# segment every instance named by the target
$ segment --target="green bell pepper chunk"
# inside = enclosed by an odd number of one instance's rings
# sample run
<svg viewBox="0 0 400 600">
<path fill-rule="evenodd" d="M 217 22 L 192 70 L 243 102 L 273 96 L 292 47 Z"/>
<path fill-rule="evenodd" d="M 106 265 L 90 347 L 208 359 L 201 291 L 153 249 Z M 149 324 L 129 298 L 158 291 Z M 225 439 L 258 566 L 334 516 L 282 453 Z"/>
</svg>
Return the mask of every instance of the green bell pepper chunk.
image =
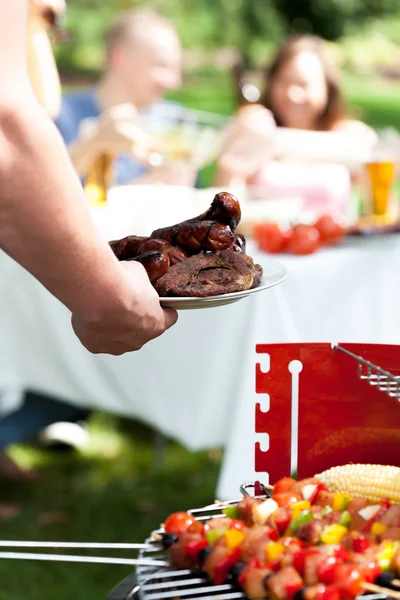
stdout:
<svg viewBox="0 0 400 600">
<path fill-rule="evenodd" d="M 290 525 L 289 528 L 291 533 L 295 533 L 299 527 L 313 520 L 314 516 L 311 510 L 309 509 L 304 509 L 300 514 Z"/>
<path fill-rule="evenodd" d="M 206 538 L 209 544 L 212 545 L 229 529 L 225 528 L 217 528 L 219 529 L 214 529 L 208 530 L 206 534 Z"/>
<path fill-rule="evenodd" d="M 339 521 L 339 524 L 343 526 L 347 527 L 350 525 L 351 521 L 351 515 L 348 511 L 344 511 L 341 513 L 341 517 Z"/>
<path fill-rule="evenodd" d="M 344 495 L 343 501 L 342 510 L 345 511 L 351 499 L 349 497 L 345 496 Z"/>
<path fill-rule="evenodd" d="M 222 510 L 226 517 L 234 519 L 240 519 L 240 513 L 238 508 L 236 507 L 238 506 L 228 506 Z"/>
</svg>

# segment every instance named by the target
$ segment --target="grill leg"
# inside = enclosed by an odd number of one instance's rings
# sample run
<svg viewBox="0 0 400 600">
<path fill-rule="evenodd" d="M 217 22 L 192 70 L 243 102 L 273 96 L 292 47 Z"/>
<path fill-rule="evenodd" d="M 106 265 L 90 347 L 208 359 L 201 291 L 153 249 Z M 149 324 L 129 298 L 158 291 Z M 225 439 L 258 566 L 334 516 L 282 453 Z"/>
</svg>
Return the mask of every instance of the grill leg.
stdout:
<svg viewBox="0 0 400 600">
<path fill-rule="evenodd" d="M 125 579 L 111 592 L 107 598 L 107 600 L 132 600 L 139 597 L 140 586 L 137 581 L 136 574 L 131 574 Z"/>
</svg>

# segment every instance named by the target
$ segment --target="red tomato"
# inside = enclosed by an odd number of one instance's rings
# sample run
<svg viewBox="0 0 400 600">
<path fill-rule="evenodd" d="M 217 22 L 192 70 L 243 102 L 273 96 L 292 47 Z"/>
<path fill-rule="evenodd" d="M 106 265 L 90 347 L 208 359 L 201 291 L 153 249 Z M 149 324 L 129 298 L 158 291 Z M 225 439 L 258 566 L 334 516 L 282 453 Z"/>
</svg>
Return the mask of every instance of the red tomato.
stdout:
<svg viewBox="0 0 400 600">
<path fill-rule="evenodd" d="M 362 585 L 364 581 L 361 570 L 350 564 L 342 564 L 337 567 L 335 572 L 336 584 L 340 590 L 341 598 L 348 600 L 352 600 L 362 592 Z"/>
<path fill-rule="evenodd" d="M 288 246 L 289 251 L 297 255 L 306 255 L 314 253 L 321 245 L 321 240 L 319 231 L 314 227 L 307 225 L 296 225 L 293 229 L 291 237 Z"/>
<path fill-rule="evenodd" d="M 273 497 L 273 499 L 280 505 L 278 506 L 283 506 L 293 504 L 302 500 L 301 496 L 298 494 L 288 491 L 289 492 L 284 492 L 276 494 L 274 492 Z"/>
<path fill-rule="evenodd" d="M 253 230 L 253 236 L 261 250 L 271 253 L 281 253 L 286 249 L 291 235 L 287 232 L 284 232 L 276 223 L 263 223 L 255 226 Z"/>
<path fill-rule="evenodd" d="M 194 520 L 194 521 L 189 527 L 187 531 L 193 533 L 198 533 L 202 535 L 204 535 L 205 531 L 205 525 L 202 521 Z"/>
<path fill-rule="evenodd" d="M 338 566 L 341 562 L 336 557 L 332 556 L 327 556 L 318 564 L 317 568 L 318 580 L 322 583 L 329 585 L 334 583 L 335 579 L 336 570 Z"/>
<path fill-rule="evenodd" d="M 278 494 L 289 491 L 296 482 L 295 480 L 289 477 L 284 477 L 276 482 L 274 486 L 273 491 L 274 494 Z"/>
<path fill-rule="evenodd" d="M 244 522 L 238 519 L 231 519 L 231 522 L 229 526 L 229 529 L 236 529 L 240 531 L 242 531 L 247 528 Z"/>
<path fill-rule="evenodd" d="M 369 563 L 362 566 L 362 569 L 365 581 L 369 583 L 374 583 L 377 577 L 381 574 L 382 570 L 382 569 L 377 561 L 378 560 L 373 559 Z"/>
<path fill-rule="evenodd" d="M 195 519 L 193 516 L 188 513 L 184 512 L 176 512 L 169 516 L 165 523 L 165 531 L 168 533 L 172 533 L 178 535 L 178 536 L 188 531 L 189 527 L 194 523 Z"/>
<path fill-rule="evenodd" d="M 344 235 L 345 231 L 344 227 L 338 223 L 329 215 L 322 215 L 316 222 L 314 226 L 318 229 L 322 242 L 326 244 L 334 244 L 338 242 Z"/>
<path fill-rule="evenodd" d="M 334 585 L 328 585 L 330 586 L 325 586 L 325 589 L 318 589 L 316 596 L 316 600 L 340 600 L 340 591 L 338 587 Z"/>
</svg>

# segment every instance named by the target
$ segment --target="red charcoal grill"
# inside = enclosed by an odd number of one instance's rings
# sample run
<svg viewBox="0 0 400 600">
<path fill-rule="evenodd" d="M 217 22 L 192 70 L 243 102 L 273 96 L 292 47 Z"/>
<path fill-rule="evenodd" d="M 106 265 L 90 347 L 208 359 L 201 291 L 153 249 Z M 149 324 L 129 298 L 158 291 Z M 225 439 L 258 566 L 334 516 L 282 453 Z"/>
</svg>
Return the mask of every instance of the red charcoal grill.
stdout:
<svg viewBox="0 0 400 600">
<path fill-rule="evenodd" d="M 255 432 L 261 439 L 268 435 L 268 450 L 262 450 L 260 442 L 255 443 L 254 470 L 273 482 L 289 473 L 304 478 L 334 466 L 351 462 L 400 465 L 400 347 L 385 345 L 346 344 L 288 344 L 258 345 L 255 352 L 269 356 L 269 369 L 264 373 L 260 364 L 256 363 L 256 391 L 261 397 L 255 408 Z M 212 586 L 203 574 L 188 570 L 178 571 L 168 566 L 162 569 L 150 566 L 139 566 L 135 574 L 128 577 L 109 595 L 108 600 L 164 600 L 171 599 L 224 600 L 245 599 L 244 593 L 231 585 Z M 217 503 L 208 507 L 191 511 L 199 520 L 222 514 L 220 509 L 228 504 L 235 505 L 237 499 L 227 503 Z M 153 539 L 145 541 L 154 548 L 140 551 L 139 559 L 165 559 L 165 555 L 158 550 Z M 241 486 L 242 493 L 248 493 L 249 488 L 254 488 L 254 493 L 269 494 L 262 484 L 257 482 Z M 388 598 L 382 594 L 368 594 L 359 598 L 365 600 L 382 600 Z"/>
</svg>

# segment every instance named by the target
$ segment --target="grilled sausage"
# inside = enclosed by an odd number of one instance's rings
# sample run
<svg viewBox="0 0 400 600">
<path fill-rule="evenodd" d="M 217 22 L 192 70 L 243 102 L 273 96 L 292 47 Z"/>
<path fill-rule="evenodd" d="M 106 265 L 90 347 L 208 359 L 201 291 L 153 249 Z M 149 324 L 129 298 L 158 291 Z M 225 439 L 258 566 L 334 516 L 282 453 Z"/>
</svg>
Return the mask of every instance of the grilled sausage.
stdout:
<svg viewBox="0 0 400 600">
<path fill-rule="evenodd" d="M 110 247 L 118 259 L 119 260 L 129 260 L 137 255 L 137 251 L 141 243 L 142 243 L 149 238 L 144 237 L 135 236 L 131 235 L 119 240 L 114 240 L 109 242 Z"/>
<path fill-rule="evenodd" d="M 151 238 L 162 239 L 167 241 L 174 246 L 180 246 L 185 249 L 187 249 L 193 253 L 198 253 L 203 250 L 207 250 L 218 251 L 226 249 L 232 245 L 234 239 L 234 235 L 231 229 L 228 225 L 211 221 L 203 221 L 186 221 L 180 224 L 155 230 L 151 235 Z"/>
<path fill-rule="evenodd" d="M 151 282 L 152 283 L 156 282 L 159 279 L 167 272 L 170 265 L 168 254 L 155 250 L 151 250 L 140 255 L 129 259 L 128 260 L 140 262 L 145 268 Z"/>
<path fill-rule="evenodd" d="M 190 222 L 199 221 L 207 221 L 212 220 L 229 225 L 234 231 L 241 220 L 241 211 L 239 202 L 235 196 L 227 192 L 221 192 L 216 194 L 209 209 L 202 214 L 188 221 Z"/>
</svg>

